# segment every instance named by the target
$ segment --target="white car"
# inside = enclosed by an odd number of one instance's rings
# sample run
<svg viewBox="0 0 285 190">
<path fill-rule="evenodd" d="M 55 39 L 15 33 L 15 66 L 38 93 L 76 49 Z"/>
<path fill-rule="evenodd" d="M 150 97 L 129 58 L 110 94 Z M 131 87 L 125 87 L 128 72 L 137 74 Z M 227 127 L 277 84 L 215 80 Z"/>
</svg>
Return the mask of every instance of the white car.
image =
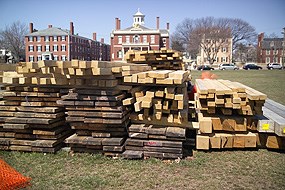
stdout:
<svg viewBox="0 0 285 190">
<path fill-rule="evenodd" d="M 240 68 L 238 67 L 234 64 L 232 63 L 223 63 L 219 65 L 219 69 L 222 70 L 237 70 Z"/>
<path fill-rule="evenodd" d="M 267 68 L 271 70 L 274 69 L 282 69 L 282 65 L 278 63 L 271 63 L 267 65 Z"/>
</svg>

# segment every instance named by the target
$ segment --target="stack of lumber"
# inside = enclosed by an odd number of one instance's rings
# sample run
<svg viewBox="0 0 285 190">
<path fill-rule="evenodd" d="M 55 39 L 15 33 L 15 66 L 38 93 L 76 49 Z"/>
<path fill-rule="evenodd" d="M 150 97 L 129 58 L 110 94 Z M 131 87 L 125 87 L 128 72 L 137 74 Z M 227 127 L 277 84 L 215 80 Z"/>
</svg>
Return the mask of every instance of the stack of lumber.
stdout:
<svg viewBox="0 0 285 190">
<path fill-rule="evenodd" d="M 196 142 L 196 148 L 204 150 L 212 149 L 235 148 L 256 148 L 258 139 L 257 128 L 258 118 L 262 116 L 262 107 L 264 104 L 267 97 L 266 95 L 240 83 L 224 80 L 196 79 L 196 85 L 197 91 L 196 98 L 199 126 Z"/>
<path fill-rule="evenodd" d="M 263 116 L 259 118 L 257 126 L 257 129 L 259 133 L 259 145 L 264 148 L 275 149 L 285 149 L 285 106 L 278 103 L 270 99 L 267 99 L 264 105 L 263 110 Z"/>
<path fill-rule="evenodd" d="M 242 115 L 262 115 L 262 107 L 267 97 L 266 95 L 251 88 L 242 84 L 237 82 L 233 82 L 226 80 L 197 79 L 196 78 L 197 96 L 198 101 L 197 104 L 198 109 L 202 111 L 201 112 L 210 114 L 221 113 L 225 115 L 231 115 L 235 114 Z"/>
<path fill-rule="evenodd" d="M 184 65 L 182 59 L 182 55 L 180 52 L 173 50 L 163 48 L 160 50 L 140 51 L 131 51 L 129 50 L 125 55 L 125 60 L 130 63 L 147 64 L 152 67 L 153 70 L 180 70 L 184 69 Z"/>
<path fill-rule="evenodd" d="M 123 105 L 131 106 L 135 112 L 131 114 L 131 119 L 133 123 L 141 123 L 157 125 L 162 125 L 177 126 L 175 125 L 187 126 L 189 125 L 188 118 L 188 105 L 187 86 L 187 82 L 189 79 L 190 73 L 186 71 L 178 71 L 160 70 L 155 71 L 149 71 L 137 73 L 130 76 L 124 76 L 124 82 L 126 83 L 131 82 L 132 85 L 138 85 L 142 84 L 144 85 L 137 88 L 133 88 L 132 93 L 131 91 L 132 97 L 127 98 L 123 101 Z"/>
<path fill-rule="evenodd" d="M 131 73 L 127 71 L 123 73 L 122 66 L 126 66 L 135 65 L 135 64 L 126 63 L 122 63 L 102 61 L 81 61 L 77 60 L 67 61 L 61 61 L 43 60 L 45 61 L 31 62 L 20 62 L 17 66 L 17 72 L 4 72 L 2 79 L 3 83 L 16 85 L 14 84 L 49 85 L 69 85 L 76 86 L 85 85 L 97 87 L 116 87 L 120 81 L 115 77 L 119 77 L 123 74 L 133 74 L 137 72 L 146 71 L 151 69 L 151 67 L 144 65 L 140 65 L 136 67 L 137 70 Z"/>
<path fill-rule="evenodd" d="M 130 117 L 132 125 L 129 128 L 129 137 L 126 142 L 126 150 L 123 155 L 124 157 L 129 159 L 147 157 L 153 157 L 165 159 L 181 158 L 184 156 L 183 147 L 188 142 L 187 131 L 192 127 L 191 122 L 188 121 L 188 108 L 187 83 L 190 79 L 190 73 L 186 71 L 157 70 L 153 71 L 147 71 L 134 74 L 128 76 L 124 76 L 124 83 L 134 86 L 130 92 L 131 96 L 123 100 L 123 105 L 127 106 L 133 111 Z"/>
<path fill-rule="evenodd" d="M 65 112 L 63 108 L 58 106 L 55 102 L 61 98 L 60 88 L 43 86 L 40 87 L 9 85 L 4 86 L 3 99 L 0 103 L 0 149 L 9 150 L 44 152 L 48 152 L 53 153 L 60 149 L 64 144 L 64 139 L 73 133 L 70 127 L 65 124 Z"/>
<path fill-rule="evenodd" d="M 154 157 L 164 159 L 168 159 L 183 158 L 183 144 L 186 140 L 186 128 L 158 126 L 143 124 L 132 124 L 129 128 L 129 137 L 126 142 L 126 150 L 123 154 L 124 157 L 130 159 L 139 159 L 145 157 Z"/>
<path fill-rule="evenodd" d="M 65 106 L 68 115 L 66 119 L 70 125 L 77 133 L 66 139 L 66 142 L 74 152 L 103 152 L 105 155 L 116 156 L 124 151 L 124 147 L 125 137 L 127 137 L 127 127 L 129 123 L 129 119 L 130 111 L 124 106 L 122 106 L 122 101 L 126 95 L 123 91 L 109 88 L 110 89 L 88 88 L 78 88 L 70 89 L 68 94 L 63 96 L 57 103 Z"/>
</svg>

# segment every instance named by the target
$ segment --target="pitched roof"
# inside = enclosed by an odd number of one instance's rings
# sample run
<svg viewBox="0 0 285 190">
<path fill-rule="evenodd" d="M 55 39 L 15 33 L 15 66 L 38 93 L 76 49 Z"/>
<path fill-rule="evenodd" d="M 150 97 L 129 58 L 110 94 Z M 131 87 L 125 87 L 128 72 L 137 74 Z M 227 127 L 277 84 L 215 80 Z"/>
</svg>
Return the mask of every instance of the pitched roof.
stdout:
<svg viewBox="0 0 285 190">
<path fill-rule="evenodd" d="M 52 36 L 57 35 L 55 36 L 65 35 L 69 35 L 70 33 L 70 31 L 69 30 L 65 30 L 60 28 L 54 27 L 50 27 L 52 28 L 49 28 L 41 30 L 28 34 L 27 36 Z"/>
<path fill-rule="evenodd" d="M 273 46 L 276 49 L 282 49 L 282 44 L 283 38 L 264 38 L 262 42 L 262 49 L 272 49 Z"/>
</svg>

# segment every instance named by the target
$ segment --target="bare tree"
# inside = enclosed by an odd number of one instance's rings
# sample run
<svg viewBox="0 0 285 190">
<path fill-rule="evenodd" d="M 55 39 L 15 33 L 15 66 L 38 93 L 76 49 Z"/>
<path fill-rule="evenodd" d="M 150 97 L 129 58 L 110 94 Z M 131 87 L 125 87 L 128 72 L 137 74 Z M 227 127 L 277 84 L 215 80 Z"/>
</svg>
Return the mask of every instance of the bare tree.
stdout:
<svg viewBox="0 0 285 190">
<path fill-rule="evenodd" d="M 181 41 L 179 42 L 185 44 L 186 49 L 192 56 L 194 55 L 196 56 L 201 46 L 199 43 L 202 41 L 203 34 L 206 40 L 208 36 L 214 38 L 219 37 L 223 37 L 228 38 L 229 31 L 232 38 L 233 52 L 236 48 L 238 43 L 245 42 L 252 44 L 256 39 L 257 35 L 254 28 L 247 22 L 240 19 L 224 18 L 204 17 L 206 18 L 194 19 L 185 18 L 180 24 L 178 24 L 173 35 L 174 36 Z M 212 44 L 207 44 L 207 48 L 204 44 L 204 49 L 209 48 L 219 48 L 217 47 L 210 47 L 212 46 L 219 45 L 214 43 Z M 211 28 L 214 32 L 209 36 Z"/>
<path fill-rule="evenodd" d="M 255 43 L 257 38 L 257 34 L 254 27 L 252 26 L 247 22 L 241 19 L 235 18 L 237 19 L 233 19 L 229 18 L 231 19 L 225 19 L 228 20 L 228 26 L 231 30 L 233 41 L 233 52 L 236 48 L 238 43 L 244 43 L 253 44 Z"/>
<path fill-rule="evenodd" d="M 220 50 L 225 47 L 228 47 L 230 42 L 228 39 L 232 36 L 229 29 L 226 25 L 222 25 L 216 20 L 212 17 L 207 17 L 205 18 L 197 19 L 196 22 L 196 28 L 190 33 L 189 49 L 191 49 L 190 47 L 199 47 L 199 49 L 201 49 L 200 53 L 205 53 L 205 56 L 202 56 L 202 58 L 206 57 L 208 62 L 212 65 L 217 59 L 217 55 Z"/>
<path fill-rule="evenodd" d="M 11 51 L 13 56 L 14 56 L 16 62 L 17 62 L 21 59 L 19 58 L 24 58 L 25 54 L 25 36 L 28 32 L 28 30 L 27 26 L 19 21 L 17 21 L 8 26 L 6 26 L 5 30 L 1 30 L 0 33 L 0 39 L 1 43 L 0 45 L 7 49 Z"/>
</svg>

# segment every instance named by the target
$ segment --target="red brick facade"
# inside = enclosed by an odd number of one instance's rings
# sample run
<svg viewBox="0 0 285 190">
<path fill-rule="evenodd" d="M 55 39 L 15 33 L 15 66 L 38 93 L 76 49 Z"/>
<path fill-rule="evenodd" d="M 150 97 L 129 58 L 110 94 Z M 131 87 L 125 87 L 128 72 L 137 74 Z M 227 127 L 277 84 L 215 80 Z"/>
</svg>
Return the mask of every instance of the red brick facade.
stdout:
<svg viewBox="0 0 285 190">
<path fill-rule="evenodd" d="M 278 63 L 282 64 L 282 51 L 283 53 L 283 57 L 285 54 L 285 49 L 284 51 L 285 42 L 283 38 L 266 38 L 264 37 L 264 33 L 262 33 L 258 35 L 257 55 L 257 62 L 260 63 Z"/>
<path fill-rule="evenodd" d="M 93 34 L 93 39 L 89 39 L 78 35 L 74 35 L 74 27 L 72 21 L 70 24 L 70 30 L 64 30 L 60 28 L 56 28 L 49 25 L 48 29 L 43 30 L 39 31 L 34 31 L 32 22 L 30 25 L 30 34 L 25 37 L 26 55 L 26 61 L 38 61 L 43 59 L 56 60 L 69 60 L 73 59 L 86 60 L 97 60 L 110 61 L 110 45 L 106 44 L 101 40 L 102 42 L 96 41 L 96 33 Z"/>
<path fill-rule="evenodd" d="M 124 54 L 129 50 L 158 50 L 163 47 L 169 48 L 169 23 L 167 23 L 166 29 L 159 29 L 159 17 L 157 17 L 157 24 L 156 29 L 150 29 L 144 26 L 144 15 L 138 11 L 134 16 L 134 21 L 133 26 L 125 29 L 121 29 L 121 22 L 117 17 L 115 20 L 115 30 L 112 31 L 111 36 L 111 60 L 120 61 L 124 59 Z"/>
</svg>

